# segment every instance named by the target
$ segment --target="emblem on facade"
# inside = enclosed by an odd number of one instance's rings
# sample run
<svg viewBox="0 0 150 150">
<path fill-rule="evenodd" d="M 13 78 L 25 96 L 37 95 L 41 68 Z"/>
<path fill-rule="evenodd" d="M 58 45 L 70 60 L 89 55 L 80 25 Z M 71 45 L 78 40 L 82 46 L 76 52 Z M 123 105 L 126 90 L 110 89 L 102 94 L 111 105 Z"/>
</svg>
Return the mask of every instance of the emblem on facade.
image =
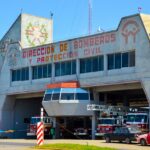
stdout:
<svg viewBox="0 0 150 150">
<path fill-rule="evenodd" d="M 27 26 L 25 35 L 26 35 L 27 40 L 31 47 L 32 46 L 33 46 L 45 44 L 48 38 L 48 33 L 46 29 L 45 25 L 39 25 L 39 23 L 37 22 L 34 24 L 33 24 L 30 22 Z"/>
<path fill-rule="evenodd" d="M 11 66 L 16 66 L 18 62 L 18 60 L 20 56 L 20 52 L 16 46 L 14 46 L 10 48 L 8 54 L 8 65 Z"/>
<path fill-rule="evenodd" d="M 121 33 L 125 40 L 126 45 L 127 44 L 130 36 L 132 37 L 134 44 L 136 40 L 136 36 L 137 34 L 140 30 L 139 26 L 137 22 L 133 20 L 127 20 L 124 24 L 122 28 L 122 29 Z"/>
</svg>

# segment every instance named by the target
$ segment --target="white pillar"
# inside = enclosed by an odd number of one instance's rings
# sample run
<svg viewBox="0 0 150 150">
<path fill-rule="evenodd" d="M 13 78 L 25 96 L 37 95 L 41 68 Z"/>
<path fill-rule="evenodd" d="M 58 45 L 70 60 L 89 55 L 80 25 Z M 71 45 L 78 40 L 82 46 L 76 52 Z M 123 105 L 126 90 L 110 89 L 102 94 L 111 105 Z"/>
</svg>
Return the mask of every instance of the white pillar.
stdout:
<svg viewBox="0 0 150 150">
<path fill-rule="evenodd" d="M 45 109 L 41 108 L 41 122 L 43 122 L 44 110 Z"/>
</svg>

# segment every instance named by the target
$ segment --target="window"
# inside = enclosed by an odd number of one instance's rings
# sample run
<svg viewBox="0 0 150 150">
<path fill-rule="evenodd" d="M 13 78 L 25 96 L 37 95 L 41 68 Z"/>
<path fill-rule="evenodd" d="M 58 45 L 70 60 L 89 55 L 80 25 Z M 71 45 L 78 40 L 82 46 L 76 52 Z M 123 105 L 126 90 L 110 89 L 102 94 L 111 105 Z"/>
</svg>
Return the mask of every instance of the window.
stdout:
<svg viewBox="0 0 150 150">
<path fill-rule="evenodd" d="M 98 70 L 100 71 L 104 70 L 104 57 L 103 56 L 99 56 L 99 63 Z M 95 65 L 94 63 L 93 65 Z"/>
<path fill-rule="evenodd" d="M 32 79 L 36 79 L 45 78 L 51 77 L 51 64 L 47 64 L 45 65 L 33 66 L 32 69 Z"/>
<path fill-rule="evenodd" d="M 114 54 L 109 54 L 108 57 L 108 70 L 114 69 Z"/>
<path fill-rule="evenodd" d="M 56 63 L 55 66 L 55 76 L 60 76 L 61 69 L 60 64 L 61 63 Z"/>
<path fill-rule="evenodd" d="M 76 74 L 76 60 L 71 60 L 73 61 L 68 61 L 55 63 L 55 76 L 62 76 L 67 75 Z"/>
<path fill-rule="evenodd" d="M 74 100 L 74 93 L 61 93 L 61 100 Z"/>
<path fill-rule="evenodd" d="M 61 64 L 61 74 L 62 76 L 65 75 L 66 71 L 66 67 L 65 64 L 67 63 L 63 62 Z"/>
<path fill-rule="evenodd" d="M 103 56 L 96 56 L 98 57 L 94 57 L 83 59 L 80 60 L 80 73 L 86 73 L 91 72 L 102 71 L 104 68 L 104 60 Z"/>
<path fill-rule="evenodd" d="M 42 78 L 43 74 L 43 66 L 38 66 L 38 78 Z"/>
<path fill-rule="evenodd" d="M 125 67 L 131 67 L 135 66 L 135 51 L 131 51 L 131 52 L 118 53 L 112 54 L 108 54 L 107 59 L 108 57 L 108 70 L 117 69 L 119 69 Z"/>
<path fill-rule="evenodd" d="M 21 79 L 21 69 L 19 69 L 15 72 L 17 72 L 17 81 L 20 81 Z"/>
<path fill-rule="evenodd" d="M 85 69 L 85 61 L 86 60 L 82 59 L 80 61 L 80 73 L 85 73 L 86 72 Z"/>
<path fill-rule="evenodd" d="M 12 70 L 12 81 L 16 81 L 16 70 Z"/>
<path fill-rule="evenodd" d="M 120 69 L 121 67 L 121 53 L 116 53 L 115 56 L 115 69 Z"/>
<path fill-rule="evenodd" d="M 44 98 L 44 101 L 50 101 L 51 99 L 52 94 L 46 94 Z"/>
<path fill-rule="evenodd" d="M 38 67 L 37 66 L 33 66 L 35 67 L 32 67 L 32 79 L 37 79 L 38 77 L 38 70 L 37 72 Z"/>
<path fill-rule="evenodd" d="M 127 51 L 126 53 L 122 53 L 122 67 L 128 67 L 129 55 L 129 53 Z"/>
<path fill-rule="evenodd" d="M 92 58 L 91 60 L 90 58 L 86 60 L 86 65 L 85 63 L 86 67 L 85 65 L 86 72 L 91 72 L 92 70 Z"/>
<path fill-rule="evenodd" d="M 43 65 L 43 78 L 46 78 L 48 74 L 48 67 L 47 69 L 48 66 L 47 65 Z"/>
<path fill-rule="evenodd" d="M 71 72 L 72 74 L 76 74 L 76 61 L 72 61 L 71 66 Z"/>
<path fill-rule="evenodd" d="M 21 81 L 23 81 L 27 79 L 29 79 L 29 69 L 27 68 L 23 68 L 21 72 L 22 72 L 21 75 Z"/>
<path fill-rule="evenodd" d="M 52 100 L 59 100 L 60 93 L 53 93 L 52 96 Z"/>
<path fill-rule="evenodd" d="M 17 70 L 12 70 L 12 79 L 10 80 L 15 81 L 22 81 L 29 80 L 29 69 L 27 66 L 26 68 L 16 69 Z"/>
<path fill-rule="evenodd" d="M 66 74 L 71 74 L 71 62 L 70 61 L 65 63 L 67 64 L 65 65 L 66 69 Z"/>
<path fill-rule="evenodd" d="M 92 71 L 94 72 L 98 71 L 99 66 L 98 68 L 99 65 L 99 61 L 98 57 L 94 57 L 92 61 L 94 62 L 92 62 L 93 64 Z"/>
<path fill-rule="evenodd" d="M 89 96 L 88 93 L 76 93 L 76 95 L 75 99 L 78 100 L 89 100 Z"/>
</svg>

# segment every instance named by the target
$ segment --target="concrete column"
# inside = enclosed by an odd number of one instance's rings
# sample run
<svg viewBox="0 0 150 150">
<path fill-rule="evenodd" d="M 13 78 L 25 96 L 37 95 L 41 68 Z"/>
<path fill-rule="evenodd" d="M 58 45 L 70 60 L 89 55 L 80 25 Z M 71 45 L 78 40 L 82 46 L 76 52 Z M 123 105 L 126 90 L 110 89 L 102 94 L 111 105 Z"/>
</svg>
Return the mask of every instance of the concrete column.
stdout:
<svg viewBox="0 0 150 150">
<path fill-rule="evenodd" d="M 56 129 L 57 131 L 56 126 L 57 128 L 56 122 L 56 118 L 54 116 L 53 121 L 53 127 L 55 130 L 55 134 L 54 139 L 56 139 Z"/>
<path fill-rule="evenodd" d="M 95 134 L 96 122 L 95 113 L 92 117 L 92 139 L 95 139 Z"/>
<path fill-rule="evenodd" d="M 150 130 L 150 78 L 145 78 L 147 79 L 142 79 L 141 84 L 145 93 L 149 106 L 149 132 Z"/>
<path fill-rule="evenodd" d="M 94 101 L 95 104 L 99 104 L 99 93 L 93 89 L 93 93 Z"/>
<path fill-rule="evenodd" d="M 104 74 L 107 75 L 107 55 L 104 55 Z"/>
<path fill-rule="evenodd" d="M 78 58 L 76 61 L 76 76 L 77 80 L 78 80 L 80 73 L 80 62 Z"/>
<path fill-rule="evenodd" d="M 1 130 L 5 130 L 14 129 L 14 112 L 15 98 L 12 96 L 0 95 L 0 128 Z M 7 137 L 13 138 L 13 134 L 11 133 L 6 135 L 8 136 Z"/>
<path fill-rule="evenodd" d="M 32 68 L 33 67 L 29 66 L 29 80 L 32 85 Z"/>
<path fill-rule="evenodd" d="M 55 79 L 55 66 L 53 62 L 52 61 L 51 68 L 52 66 L 51 71 L 52 71 L 51 74 L 52 74 L 51 77 L 51 83 L 54 83 Z"/>
</svg>

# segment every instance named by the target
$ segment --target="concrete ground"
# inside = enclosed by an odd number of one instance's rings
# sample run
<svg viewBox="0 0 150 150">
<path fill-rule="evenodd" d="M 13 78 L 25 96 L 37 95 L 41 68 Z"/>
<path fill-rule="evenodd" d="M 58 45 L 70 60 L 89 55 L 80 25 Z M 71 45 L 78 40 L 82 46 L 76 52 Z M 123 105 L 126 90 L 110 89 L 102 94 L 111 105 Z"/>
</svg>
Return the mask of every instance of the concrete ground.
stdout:
<svg viewBox="0 0 150 150">
<path fill-rule="evenodd" d="M 116 143 L 105 143 L 105 141 L 103 140 L 45 140 L 45 144 L 63 143 L 67 143 L 82 144 L 94 145 L 104 147 L 108 147 L 117 148 L 119 150 L 150 150 L 150 146 L 140 146 L 140 145 L 136 143 L 130 144 L 120 143 L 114 142 Z M 36 140 L 26 140 L 14 139 L 16 140 L 12 139 L 13 140 L 9 139 L 0 139 L 0 150 L 28 150 L 32 147 L 36 145 Z"/>
</svg>

